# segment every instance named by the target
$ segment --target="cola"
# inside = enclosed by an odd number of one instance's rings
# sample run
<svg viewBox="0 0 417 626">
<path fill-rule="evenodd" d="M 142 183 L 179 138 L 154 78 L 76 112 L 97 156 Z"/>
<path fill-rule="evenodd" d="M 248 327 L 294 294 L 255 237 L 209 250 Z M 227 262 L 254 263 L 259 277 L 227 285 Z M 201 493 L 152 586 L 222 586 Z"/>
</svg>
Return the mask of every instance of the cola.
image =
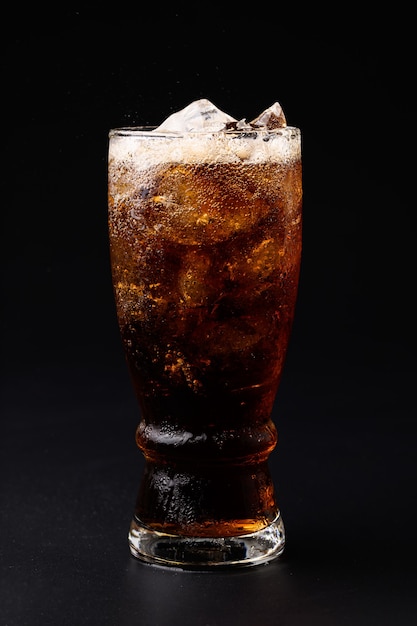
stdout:
<svg viewBox="0 0 417 626">
<path fill-rule="evenodd" d="M 242 130 L 228 120 L 223 131 L 174 132 L 135 128 L 117 129 L 110 132 L 109 161 L 109 228 L 112 274 L 120 333 L 141 416 L 135 439 L 146 460 L 130 534 L 131 553 L 144 559 L 166 563 L 251 562 L 245 542 L 234 537 L 255 537 L 273 526 L 281 532 L 279 548 L 268 549 L 268 553 L 283 551 L 283 530 L 267 460 L 278 438 L 271 416 L 282 372 L 294 314 L 301 257 L 301 162 L 299 129 L 283 126 L 268 128 L 243 124 Z M 227 556 L 220 543 L 227 541 Z"/>
</svg>

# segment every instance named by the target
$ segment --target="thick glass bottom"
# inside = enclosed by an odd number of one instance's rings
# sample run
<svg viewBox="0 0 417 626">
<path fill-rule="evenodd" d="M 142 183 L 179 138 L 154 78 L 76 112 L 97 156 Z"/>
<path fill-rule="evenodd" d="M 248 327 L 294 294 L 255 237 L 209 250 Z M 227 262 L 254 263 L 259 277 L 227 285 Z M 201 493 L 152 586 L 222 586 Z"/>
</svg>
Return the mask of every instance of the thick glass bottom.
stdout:
<svg viewBox="0 0 417 626">
<path fill-rule="evenodd" d="M 145 562 L 184 569 L 197 569 L 226 568 L 240 566 L 252 566 L 268 562 L 282 554 L 285 543 L 285 533 L 282 519 L 279 513 L 274 521 L 265 528 L 254 533 L 222 538 L 210 537 L 189 537 L 167 534 L 153 530 L 134 518 L 129 531 L 129 544 L 132 555 Z"/>
</svg>

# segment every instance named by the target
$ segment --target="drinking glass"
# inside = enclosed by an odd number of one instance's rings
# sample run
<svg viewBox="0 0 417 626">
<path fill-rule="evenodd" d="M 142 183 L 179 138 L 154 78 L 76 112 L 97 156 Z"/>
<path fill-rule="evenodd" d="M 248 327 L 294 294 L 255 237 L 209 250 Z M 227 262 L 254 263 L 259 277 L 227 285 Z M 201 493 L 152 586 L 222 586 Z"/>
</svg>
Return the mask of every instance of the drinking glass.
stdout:
<svg viewBox="0 0 417 626">
<path fill-rule="evenodd" d="M 140 416 L 135 439 L 146 460 L 129 535 L 131 554 L 150 563 L 197 569 L 253 565 L 275 559 L 284 549 L 285 535 L 267 459 L 277 443 L 277 433 L 271 416 L 285 360 L 295 307 L 301 256 L 301 132 L 290 126 L 273 130 L 166 133 L 147 127 L 115 128 L 109 133 L 109 234 L 112 274 L 118 322 Z"/>
</svg>

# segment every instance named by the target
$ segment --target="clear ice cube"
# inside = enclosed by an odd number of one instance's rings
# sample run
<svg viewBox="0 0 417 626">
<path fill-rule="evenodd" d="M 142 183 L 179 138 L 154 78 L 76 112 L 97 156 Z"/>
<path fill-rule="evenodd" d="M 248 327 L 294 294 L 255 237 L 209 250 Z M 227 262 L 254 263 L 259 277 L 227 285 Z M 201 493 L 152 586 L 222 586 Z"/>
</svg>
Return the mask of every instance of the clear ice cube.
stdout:
<svg viewBox="0 0 417 626">
<path fill-rule="evenodd" d="M 211 264 L 209 256 L 201 251 L 192 249 L 191 251 L 184 255 L 182 266 L 178 275 L 178 284 L 181 300 L 188 308 L 207 306 L 208 302 L 213 290 L 210 286 L 209 277 L 210 268 Z"/>
<path fill-rule="evenodd" d="M 216 132 L 224 130 L 229 123 L 237 121 L 233 118 L 219 109 L 207 99 L 201 99 L 193 102 L 183 109 L 169 116 L 156 130 L 158 132 L 198 132 L 202 131 L 211 132 Z"/>
<path fill-rule="evenodd" d="M 237 176 L 235 169 L 213 172 L 211 168 L 204 167 L 194 168 L 192 176 L 182 164 L 171 164 L 161 170 L 160 176 L 154 179 L 154 184 L 148 201 L 152 202 L 152 209 L 146 216 L 148 227 L 164 239 L 188 245 L 199 245 L 209 240 L 213 245 L 252 227 L 269 209 L 268 199 L 261 195 L 257 185 L 246 175 Z M 138 211 L 139 219 L 142 213 Z"/>
<path fill-rule="evenodd" d="M 256 118 L 250 123 L 252 127 L 261 129 L 264 128 L 268 130 L 273 130 L 273 129 L 286 127 L 286 119 L 283 110 L 281 106 L 278 102 L 276 102 L 264 111 Z"/>
</svg>

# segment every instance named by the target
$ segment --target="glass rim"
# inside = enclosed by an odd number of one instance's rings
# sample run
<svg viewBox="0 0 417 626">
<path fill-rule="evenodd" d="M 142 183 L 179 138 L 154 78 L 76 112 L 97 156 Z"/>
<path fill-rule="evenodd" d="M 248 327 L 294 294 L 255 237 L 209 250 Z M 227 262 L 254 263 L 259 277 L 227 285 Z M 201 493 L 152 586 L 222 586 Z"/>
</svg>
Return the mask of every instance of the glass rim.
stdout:
<svg viewBox="0 0 417 626">
<path fill-rule="evenodd" d="M 111 128 L 108 133 L 109 138 L 116 137 L 128 137 L 141 136 L 155 138 L 177 139 L 196 136 L 200 137 L 205 136 L 220 137 L 225 136 L 230 137 L 234 136 L 245 137 L 249 137 L 255 135 L 281 135 L 289 133 L 296 135 L 301 135 L 301 131 L 298 127 L 289 125 L 273 129 L 263 128 L 230 129 L 215 131 L 202 130 L 196 131 L 157 131 L 158 126 L 148 126 L 124 126 Z"/>
</svg>

